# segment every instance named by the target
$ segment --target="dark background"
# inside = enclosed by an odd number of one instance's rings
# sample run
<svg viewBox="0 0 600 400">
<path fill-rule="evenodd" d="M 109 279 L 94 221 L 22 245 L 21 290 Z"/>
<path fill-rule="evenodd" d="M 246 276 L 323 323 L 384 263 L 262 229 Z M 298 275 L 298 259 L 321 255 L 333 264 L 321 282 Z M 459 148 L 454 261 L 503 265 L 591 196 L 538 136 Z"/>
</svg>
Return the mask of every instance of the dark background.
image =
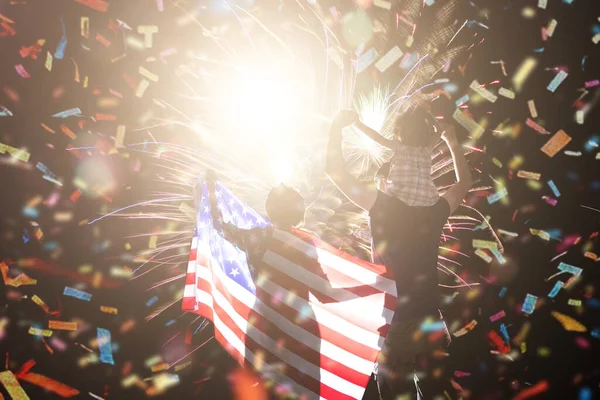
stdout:
<svg viewBox="0 0 600 400">
<path fill-rule="evenodd" d="M 163 221 L 116 219 L 94 225 L 78 224 L 120 207 L 147 199 L 151 192 L 147 185 L 157 174 L 150 157 L 139 156 L 142 166 L 139 172 L 132 170 L 137 156 L 102 155 L 117 181 L 109 201 L 84 195 L 74 203 L 68 198 L 75 189 L 71 180 L 80 161 L 65 149 L 70 142 L 76 147 L 110 143 L 116 123 L 89 121 L 80 129 L 76 119 L 56 120 L 50 115 L 77 106 L 86 117 L 98 112 L 115 113 L 118 123 L 134 125 L 156 94 L 175 82 L 173 74 L 164 73 L 141 100 L 135 97 L 125 75 L 137 82 L 137 68 L 149 54 L 129 51 L 126 58 L 115 63 L 109 61 L 123 52 L 123 35 L 107 28 L 117 17 L 135 29 L 139 24 L 160 26 L 152 55 L 172 46 L 180 51 L 169 59 L 165 70 L 185 61 L 185 48 L 193 48 L 198 29 L 176 27 L 174 21 L 181 12 L 173 3 L 165 3 L 165 11 L 159 14 L 153 1 L 111 2 L 108 13 L 99 13 L 73 1 L 0 2 L 0 13 L 14 21 L 15 36 L 0 37 L 0 103 L 15 115 L 0 118 L 0 143 L 25 148 L 31 153 L 30 168 L 0 164 L 1 199 L 0 216 L 0 260 L 8 261 L 13 277 L 21 271 L 38 281 L 36 286 L 1 287 L 2 315 L 10 320 L 0 344 L 1 353 L 13 373 L 30 358 L 37 362 L 33 370 L 78 389 L 85 398 L 89 392 L 104 398 L 145 398 L 144 389 L 121 387 L 125 365 L 131 362 L 131 373 L 145 379 L 154 375 L 143 363 L 157 353 L 171 364 L 212 337 L 212 325 L 193 334 L 190 345 L 183 342 L 187 330 L 195 331 L 203 320 L 179 311 L 179 302 L 147 323 L 144 318 L 172 301 L 174 294 L 183 288 L 183 280 L 149 291 L 151 284 L 184 272 L 186 263 L 169 265 L 134 281 L 109 276 L 111 265 L 138 267 L 133 254 L 147 246 L 147 237 L 128 238 L 135 234 L 161 231 Z M 600 78 L 598 47 L 590 39 L 600 29 L 598 4 L 593 0 L 575 0 L 572 4 L 551 0 L 547 10 L 536 9 L 536 1 L 499 1 L 466 2 L 462 13 L 488 26 L 490 30 L 474 27 L 469 33 L 486 39 L 473 52 L 464 76 L 453 68 L 450 76 L 459 87 L 454 99 L 467 92 L 472 79 L 486 84 L 497 79 L 510 89 L 510 77 L 526 55 L 536 55 L 538 66 L 514 101 L 500 97 L 495 104 L 486 103 L 470 109 L 477 118 L 488 113 L 488 129 L 478 144 L 486 153 L 470 159 L 481 172 L 479 185 L 494 185 L 490 177 L 504 177 L 510 196 L 510 205 L 489 205 L 484 197 L 495 190 L 472 194 L 468 202 L 490 218 L 493 227 L 519 233 L 519 238 L 504 241 L 508 265 L 486 264 L 472 253 L 471 238 L 489 238 L 470 232 L 459 233 L 461 251 L 468 254 L 457 271 L 465 280 L 482 282 L 472 297 L 462 288 L 444 312 L 448 322 L 458 321 L 460 328 L 475 318 L 478 327 L 462 338 L 453 338 L 447 369 L 470 372 L 470 377 L 454 378 L 474 399 L 506 399 L 543 380 L 550 385 L 538 398 L 584 398 L 587 389 L 598 395 L 598 339 L 589 333 L 599 327 L 598 264 L 583 255 L 586 250 L 600 255 L 597 238 L 589 237 L 599 229 L 600 213 L 580 206 L 600 208 L 600 180 L 595 155 L 599 150 L 585 151 L 585 144 L 594 135 L 600 135 L 598 111 L 593 107 L 582 126 L 573 120 L 583 82 Z M 213 339 L 186 359 L 192 364 L 178 373 L 181 383 L 165 392 L 164 398 L 229 398 L 234 362 Z M 89 326 L 73 338 L 69 332 L 54 331 L 67 345 L 67 349 L 50 354 L 40 340 L 26 332 L 33 324 L 44 328 L 49 317 L 28 298 L 38 295 L 66 321 L 78 318 Z M 540 123 L 553 133 L 562 128 L 574 139 L 565 149 L 583 152 L 578 158 L 560 153 L 550 159 L 538 149 L 549 139 L 525 126 L 528 99 L 535 99 Z M 525 342 L 528 349 L 513 362 L 490 353 L 487 332 L 498 329 L 500 321 L 505 323 L 512 340 L 527 321 L 531 327 Z M 77 362 L 89 353 L 75 343 L 88 346 L 98 327 L 109 329 L 116 344 L 114 366 L 98 363 L 81 367 Z M 566 250 L 560 260 L 585 269 L 580 280 L 551 300 L 546 297 L 558 278 L 545 280 L 556 272 L 557 261 L 549 261 Z M 542 190 L 532 190 L 505 165 L 517 153 L 526 159 L 520 169 L 542 173 Z M 200 10 L 198 19 L 212 27 L 228 17 L 216 9 L 216 2 L 179 3 Z M 53 53 L 61 36 L 61 16 L 66 24 L 68 43 L 63 61 L 55 59 L 51 73 L 44 68 L 46 50 Z M 24 215 L 24 205 L 37 195 L 45 199 L 56 190 L 61 195 L 56 207 L 38 206 L 38 217 Z M 105 94 L 110 89 L 123 93 L 124 99 L 114 110 L 98 110 L 96 88 Z M 571 316 L 587 327 L 586 333 L 567 332 L 550 314 L 552 310 Z M 90 304 L 62 295 L 63 288 L 88 280 L 84 290 L 94 294 Z M 47 40 L 37 60 L 20 58 L 19 49 L 43 38 Z M 65 182 L 62 189 L 42 178 L 35 166 L 40 160 Z M 553 95 L 545 89 L 558 67 L 566 69 L 570 75 Z M 91 275 L 77 272 L 82 264 L 90 264 L 104 276 L 101 287 L 90 286 Z M 522 314 L 520 305 L 528 292 L 540 297 L 533 315 Z M 545 181 L 553 179 L 562 194 L 555 208 L 540 198 L 552 194 Z M 539 33 L 552 17 L 559 22 L 554 36 L 544 43 Z M 31 399 L 54 397 L 41 388 L 21 382 Z M 90 39 L 84 41 L 79 34 L 79 17 L 90 16 Z M 559 230 L 548 243 L 529 233 L 529 229 Z M 500 122 L 517 127 L 518 135 L 491 133 Z M 397 40 L 390 34 L 373 42 L 384 53 Z M 63 224 L 54 220 L 54 211 L 73 211 L 73 220 Z M 45 268 L 18 267 L 18 259 L 37 258 Z M 391 72 L 378 76 L 358 82 L 366 88 L 375 81 L 395 80 Z M 74 82 L 74 59 L 82 77 L 91 76 L 88 88 Z M 63 122 L 79 135 L 74 143 L 59 130 Z M 98 31 L 113 43 L 108 49 L 92 39 Z M 15 64 L 23 64 L 32 77 L 24 80 L 15 72 Z M 264 14 L 280 5 L 276 1 L 256 4 Z M 144 132 L 127 132 L 127 142 L 143 141 Z M 117 317 L 99 311 L 100 304 L 119 308 Z M 371 7 L 374 17 L 392 23 L 388 13 Z M 520 14 L 527 5 L 537 10 L 534 18 L 526 19 Z M 491 324 L 488 317 L 504 309 L 505 319 Z M 34 239 L 34 221 L 45 232 L 42 241 Z M 496 60 L 504 60 L 509 77 L 503 77 Z M 583 301 L 581 308 L 567 305 L 569 298 Z M 135 320 L 132 330 L 121 332 L 124 322 Z M 589 103 L 598 90 L 592 87 L 583 101 Z M 581 237 L 576 245 L 564 245 L 568 237 Z M 156 294 L 160 300 L 149 308 L 144 304 Z M 340 1 L 338 10 L 349 10 L 353 5 Z M 53 135 L 41 128 L 41 122 L 57 131 Z M 491 163 L 492 156 L 503 162 L 502 169 Z M 286 4 L 290 16 L 297 12 L 293 4 Z M 125 251 L 124 242 L 131 243 L 133 250 Z M 498 294 L 503 286 L 508 289 L 501 299 Z M 510 343 L 520 354 L 520 343 Z M 455 291 L 444 290 L 444 295 L 451 296 Z M 23 240 L 24 230 L 32 238 Z M 82 151 L 83 159 L 93 154 Z M 546 347 L 550 355 L 539 354 Z"/>
</svg>

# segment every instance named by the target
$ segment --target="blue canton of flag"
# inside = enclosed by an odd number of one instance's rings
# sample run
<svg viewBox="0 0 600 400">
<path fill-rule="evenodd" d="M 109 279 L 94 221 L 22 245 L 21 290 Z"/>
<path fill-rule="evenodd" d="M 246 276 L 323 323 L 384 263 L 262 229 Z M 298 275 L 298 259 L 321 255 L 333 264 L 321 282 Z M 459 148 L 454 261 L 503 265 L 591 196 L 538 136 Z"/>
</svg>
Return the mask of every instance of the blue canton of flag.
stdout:
<svg viewBox="0 0 600 400">
<path fill-rule="evenodd" d="M 201 197 L 198 201 L 199 209 L 197 215 L 197 228 L 196 234 L 199 242 L 209 243 L 213 260 L 218 262 L 218 267 L 241 286 L 255 294 L 255 285 L 251 275 L 246 253 L 228 241 L 214 228 L 207 184 L 202 182 Z M 214 182 L 217 205 L 223 216 L 224 222 L 229 222 L 241 229 L 263 228 L 271 224 L 268 220 L 242 202 L 226 188 L 218 182 Z"/>
</svg>

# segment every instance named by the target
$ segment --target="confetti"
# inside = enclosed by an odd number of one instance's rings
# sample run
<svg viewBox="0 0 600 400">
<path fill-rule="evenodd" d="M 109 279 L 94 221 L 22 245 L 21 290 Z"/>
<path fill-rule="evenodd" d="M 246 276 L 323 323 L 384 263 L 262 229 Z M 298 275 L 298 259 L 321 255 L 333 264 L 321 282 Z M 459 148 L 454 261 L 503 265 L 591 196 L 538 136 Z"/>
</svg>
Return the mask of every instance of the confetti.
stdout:
<svg viewBox="0 0 600 400">
<path fill-rule="evenodd" d="M 106 12 L 108 9 L 109 5 L 110 4 L 102 0 L 75 0 L 75 1 L 88 7 L 94 10 L 101 12 Z"/>
<path fill-rule="evenodd" d="M 76 331 L 77 329 L 77 322 L 69 322 L 53 320 L 49 320 L 48 323 L 48 327 L 49 329 L 58 330 L 63 330 Z"/>
<path fill-rule="evenodd" d="M 517 174 L 517 177 L 527 179 L 539 180 L 541 176 L 541 174 L 539 173 L 531 172 L 520 170 L 519 170 Z"/>
<path fill-rule="evenodd" d="M 548 141 L 541 149 L 544 153 L 550 157 L 553 157 L 569 143 L 573 139 L 562 130 L 559 130 L 555 135 L 551 137 Z"/>
<path fill-rule="evenodd" d="M 525 313 L 529 314 L 533 313 L 538 298 L 537 297 L 530 294 L 527 294 L 524 302 L 522 306 L 522 311 Z"/>
<path fill-rule="evenodd" d="M 568 300 L 568 305 L 580 307 L 579 306 L 583 305 L 582 304 L 581 300 L 571 299 Z"/>
<path fill-rule="evenodd" d="M 142 25 L 138 26 L 138 33 L 145 35 L 144 36 L 144 46 L 147 48 L 152 48 L 153 44 L 153 34 L 158 33 L 158 27 L 153 25 Z"/>
<path fill-rule="evenodd" d="M 64 58 L 64 53 L 67 45 L 67 41 L 66 28 L 64 21 L 61 16 L 62 35 L 54 54 L 54 58 L 61 60 Z"/>
<path fill-rule="evenodd" d="M 29 400 L 29 397 L 19 384 L 15 376 L 12 372 L 7 370 L 7 371 L 0 372 L 0 381 L 7 391 L 13 400 Z"/>
<path fill-rule="evenodd" d="M 554 93 L 559 86 L 568 76 L 566 72 L 561 70 L 548 85 L 547 88 L 549 91 Z"/>
<path fill-rule="evenodd" d="M 506 316 L 505 312 L 503 310 L 491 316 L 490 317 L 490 321 L 493 322 L 494 322 Z"/>
<path fill-rule="evenodd" d="M 554 298 L 559 293 L 560 289 L 564 287 L 564 282 L 560 281 L 557 281 L 551 291 L 548 296 L 550 298 Z"/>
<path fill-rule="evenodd" d="M 498 97 L 488 90 L 486 89 L 475 80 L 471 83 L 470 88 L 473 90 L 482 97 L 487 100 L 493 103 L 497 100 Z"/>
<path fill-rule="evenodd" d="M 501 87 L 498 92 L 499 94 L 500 95 L 509 99 L 515 99 L 515 93 L 512 91 L 508 89 Z"/>
<path fill-rule="evenodd" d="M 493 261 L 493 259 L 482 250 L 481 249 L 477 249 L 475 252 L 475 254 L 479 256 L 481 258 L 486 262 L 489 263 Z"/>
<path fill-rule="evenodd" d="M 402 57 L 403 53 L 398 46 L 395 46 L 387 53 L 375 63 L 375 67 L 381 72 L 386 71 L 389 67 L 395 63 Z"/>
<path fill-rule="evenodd" d="M 77 298 L 86 301 L 90 301 L 92 296 L 91 294 L 82 291 L 69 287 L 65 287 L 63 294 L 63 295 Z"/>
<path fill-rule="evenodd" d="M 31 76 L 25 69 L 22 64 L 17 64 L 19 65 L 15 65 L 15 68 L 21 77 L 26 78 L 31 78 Z"/>
<path fill-rule="evenodd" d="M 495 242 L 482 240 L 477 239 L 473 239 L 472 247 L 476 248 L 493 249 L 497 249 L 499 245 Z"/>
<path fill-rule="evenodd" d="M 580 332 L 586 332 L 587 328 L 583 325 L 574 319 L 568 316 L 552 310 L 551 314 L 554 318 L 558 320 L 565 330 L 569 331 Z"/>
<path fill-rule="evenodd" d="M 492 204 L 498 201 L 508 195 L 508 191 L 507 188 L 502 188 L 501 190 L 494 194 L 488 196 L 487 199 L 489 204 Z"/>
<path fill-rule="evenodd" d="M 41 336 L 48 337 L 52 336 L 53 332 L 52 330 L 43 330 L 39 328 L 31 327 L 30 327 L 28 331 L 29 334 L 36 336 Z"/>
<path fill-rule="evenodd" d="M 110 314 L 117 315 L 118 313 L 118 309 L 113 307 L 103 306 L 101 306 L 100 309 L 102 312 Z"/>
<path fill-rule="evenodd" d="M 379 55 L 375 48 L 372 48 L 359 57 L 356 63 L 355 69 L 357 74 L 362 72 L 363 71 L 372 64 Z"/>
<path fill-rule="evenodd" d="M 453 115 L 454 120 L 458 122 L 462 126 L 475 138 L 479 138 L 484 131 L 484 129 L 471 118 L 466 114 L 459 109 L 456 109 Z"/>
<path fill-rule="evenodd" d="M 489 249 L 495 257 L 499 264 L 504 264 L 506 263 L 506 260 L 500 251 L 496 248 Z"/>
<path fill-rule="evenodd" d="M 28 373 L 19 375 L 18 378 L 29 383 L 39 386 L 45 389 L 50 392 L 56 393 L 63 398 L 67 398 L 75 396 L 81 393 L 76 389 L 75 389 L 55 380 L 39 374 L 30 372 Z"/>
<path fill-rule="evenodd" d="M 528 103 L 528 107 L 532 118 L 537 118 L 538 116 L 538 115 L 534 100 L 529 100 Z"/>
<path fill-rule="evenodd" d="M 103 363 L 114 364 L 111 345 L 111 336 L 109 331 L 105 329 L 101 328 L 97 328 L 97 336 L 98 344 L 100 351 L 100 361 Z"/>
<path fill-rule="evenodd" d="M 546 9 L 547 5 L 547 0 L 538 0 L 538 7 L 542 9 Z"/>
<path fill-rule="evenodd" d="M 580 268 L 563 262 L 560 262 L 557 268 L 562 272 L 564 272 L 569 273 L 575 276 L 580 276 L 583 271 L 584 270 Z"/>
<path fill-rule="evenodd" d="M 54 114 L 53 117 L 58 118 L 67 118 L 73 116 L 77 116 L 81 115 L 81 110 L 78 108 L 73 108 Z"/>
<path fill-rule="evenodd" d="M 539 133 L 544 134 L 550 134 L 550 132 L 545 129 L 545 128 L 538 124 L 536 122 L 529 118 L 527 118 L 526 123 L 526 125 L 530 127 Z"/>
</svg>

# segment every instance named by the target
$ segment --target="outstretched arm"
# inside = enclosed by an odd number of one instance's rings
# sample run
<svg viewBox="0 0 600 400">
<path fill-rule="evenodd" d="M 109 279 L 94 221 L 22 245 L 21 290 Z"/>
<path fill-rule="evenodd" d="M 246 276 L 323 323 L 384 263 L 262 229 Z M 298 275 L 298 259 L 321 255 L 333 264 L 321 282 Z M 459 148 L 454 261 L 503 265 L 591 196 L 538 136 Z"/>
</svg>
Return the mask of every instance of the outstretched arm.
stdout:
<svg viewBox="0 0 600 400">
<path fill-rule="evenodd" d="M 359 121 L 356 122 L 357 127 L 371 139 L 380 145 L 390 150 L 395 150 L 397 144 L 395 140 L 391 140 L 384 137 L 379 133 Z"/>
<path fill-rule="evenodd" d="M 451 213 L 456 210 L 468 192 L 472 185 L 472 178 L 461 146 L 456 137 L 456 134 L 453 126 L 444 124 L 443 128 L 445 131 L 442 136 L 442 137 L 449 147 L 453 160 L 457 183 L 443 196 L 449 204 Z"/>
<path fill-rule="evenodd" d="M 368 211 L 373 205 L 377 197 L 377 191 L 375 188 L 362 183 L 355 177 L 346 170 L 342 152 L 342 128 L 356 120 L 355 117 L 351 112 L 343 111 L 335 118 L 331 128 L 330 138 L 327 150 L 326 168 L 326 172 L 329 178 L 348 199 L 361 208 Z"/>
</svg>

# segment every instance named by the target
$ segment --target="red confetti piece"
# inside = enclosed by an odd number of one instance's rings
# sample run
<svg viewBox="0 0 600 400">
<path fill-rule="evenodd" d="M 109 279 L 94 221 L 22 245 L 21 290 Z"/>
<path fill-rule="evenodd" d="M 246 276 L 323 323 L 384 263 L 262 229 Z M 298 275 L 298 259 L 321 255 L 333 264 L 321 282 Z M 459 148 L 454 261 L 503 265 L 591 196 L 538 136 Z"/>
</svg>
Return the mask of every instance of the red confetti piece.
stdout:
<svg viewBox="0 0 600 400">
<path fill-rule="evenodd" d="M 514 400 L 524 400 L 530 398 L 546 391 L 549 389 L 549 385 L 547 381 L 544 380 L 539 382 L 533 386 L 522 391 L 515 396 Z"/>
<path fill-rule="evenodd" d="M 32 384 L 42 387 L 47 390 L 57 394 L 64 398 L 72 397 L 80 393 L 78 390 L 64 384 L 55 380 L 39 374 L 35 373 L 29 373 L 18 378 Z"/>
<path fill-rule="evenodd" d="M 106 2 L 101 0 L 74 0 L 77 2 L 81 4 L 85 5 L 94 10 L 102 12 L 106 12 L 110 4 Z"/>
</svg>

